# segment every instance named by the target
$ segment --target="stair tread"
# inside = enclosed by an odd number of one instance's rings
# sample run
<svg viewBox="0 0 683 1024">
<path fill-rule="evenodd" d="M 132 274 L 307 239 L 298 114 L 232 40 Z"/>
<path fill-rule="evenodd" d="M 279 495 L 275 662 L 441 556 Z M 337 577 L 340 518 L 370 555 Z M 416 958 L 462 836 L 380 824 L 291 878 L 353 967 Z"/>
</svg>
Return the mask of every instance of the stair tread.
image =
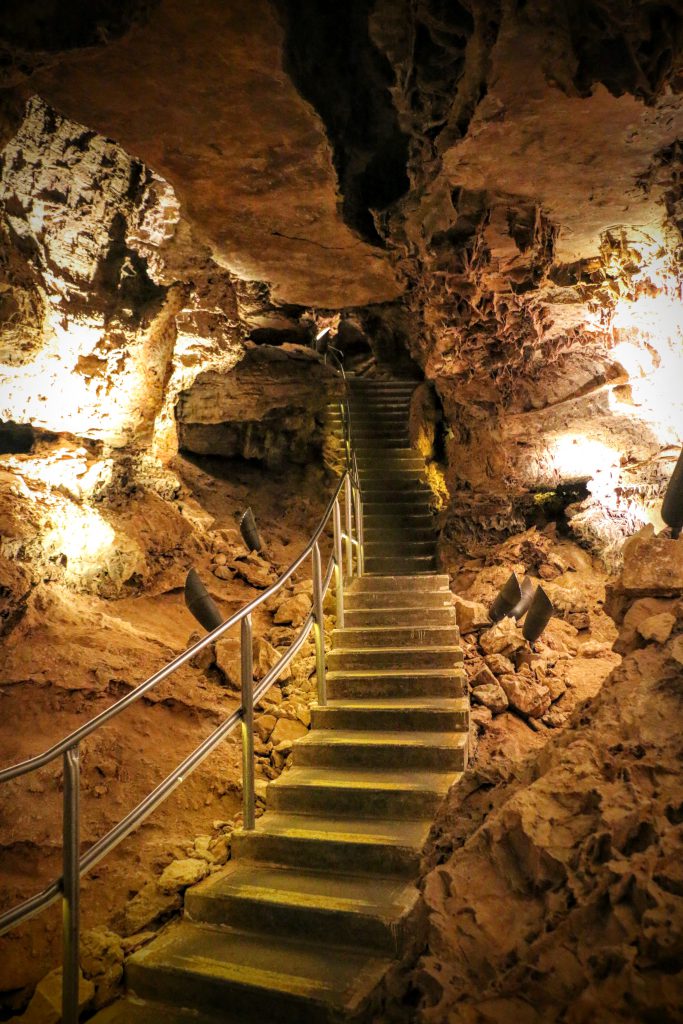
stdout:
<svg viewBox="0 0 683 1024">
<path fill-rule="evenodd" d="M 460 678 L 462 674 L 462 668 L 431 668 L 417 667 L 413 669 L 353 669 L 337 671 L 328 669 L 327 676 L 333 678 L 341 676 L 357 679 L 370 679 L 380 677 L 410 678 L 415 677 L 427 678 L 434 677 L 442 678 L 447 676 Z"/>
<path fill-rule="evenodd" d="M 465 733 L 457 732 L 424 731 L 410 730 L 403 731 L 395 730 L 385 730 L 338 729 L 314 729 L 298 740 L 296 747 L 360 745 L 376 747 L 389 746 L 438 748 L 460 748 L 467 737 Z"/>
<path fill-rule="evenodd" d="M 384 819 L 336 818 L 291 813 L 267 812 L 257 820 L 255 829 L 250 833 L 243 834 L 316 839 L 325 841 L 364 843 L 368 845 L 385 845 L 406 848 L 421 849 L 427 837 L 432 819 Z"/>
<path fill-rule="evenodd" d="M 451 711 L 466 710 L 469 705 L 467 698 L 350 698 L 329 700 L 324 707 L 329 709 L 374 710 L 426 710 Z M 318 710 L 321 705 L 313 704 L 312 709 Z"/>
<path fill-rule="evenodd" d="M 217 898 L 235 896 L 304 909 L 308 907 L 352 913 L 370 914 L 381 919 L 394 918 L 407 912 L 414 904 L 418 895 L 415 886 L 396 876 L 381 877 L 376 874 L 351 874 L 273 865 L 241 858 L 232 862 L 222 871 L 203 881 L 192 890 L 192 895 Z"/>
<path fill-rule="evenodd" d="M 452 769 L 442 771 L 422 769 L 416 770 L 366 768 L 362 769 L 337 766 L 325 766 L 293 765 L 269 785 L 284 789 L 290 786 L 305 786 L 337 788 L 342 787 L 367 790 L 389 790 L 400 789 L 410 791 L 436 790 L 440 792 L 446 792 L 461 773 L 454 773 Z"/>
<path fill-rule="evenodd" d="M 223 1015 L 218 1016 L 210 1015 L 190 1009 L 186 1009 L 164 1003 L 142 1001 L 132 998 L 118 1000 L 95 1015 L 90 1024 L 160 1024 L 161 1020 L 165 1024 L 226 1024 L 228 1019 Z"/>
<path fill-rule="evenodd" d="M 391 963 L 390 959 L 382 957 L 369 957 L 368 953 L 336 948 L 334 957 L 330 957 L 328 947 L 275 936 L 230 929 L 201 926 L 184 921 L 171 926 L 150 945 L 134 954 L 132 959 L 137 966 L 173 974 L 189 975 L 212 982 L 222 981 L 250 988 L 260 988 L 283 995 L 303 997 L 343 1008 L 351 994 L 356 999 L 361 990 L 371 991 Z"/>
</svg>

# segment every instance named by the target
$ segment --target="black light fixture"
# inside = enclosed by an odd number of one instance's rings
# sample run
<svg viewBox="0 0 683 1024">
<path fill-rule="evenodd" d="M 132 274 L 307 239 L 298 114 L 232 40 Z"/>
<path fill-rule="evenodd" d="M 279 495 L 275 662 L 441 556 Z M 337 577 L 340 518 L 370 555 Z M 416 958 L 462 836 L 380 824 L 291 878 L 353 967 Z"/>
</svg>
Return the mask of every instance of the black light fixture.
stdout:
<svg viewBox="0 0 683 1024">
<path fill-rule="evenodd" d="M 259 552 L 262 546 L 252 509 L 249 506 L 245 511 L 240 519 L 239 524 L 241 535 L 249 551 L 254 551 Z"/>
<path fill-rule="evenodd" d="M 489 609 L 489 615 L 494 624 L 504 617 L 510 614 L 515 607 L 522 599 L 522 590 L 518 579 L 514 571 L 500 590 Z"/>
<path fill-rule="evenodd" d="M 662 519 L 670 528 L 673 539 L 678 539 L 683 527 L 683 449 L 682 449 L 667 488 L 663 501 L 661 512 Z"/>
<path fill-rule="evenodd" d="M 525 577 L 522 582 L 521 587 L 521 595 L 520 599 L 514 607 L 510 610 L 509 615 L 518 621 L 522 618 L 528 609 L 532 601 L 535 591 L 535 585 L 532 579 Z"/>
<path fill-rule="evenodd" d="M 523 627 L 523 637 L 532 645 L 539 638 L 553 615 L 554 609 L 551 600 L 540 585 L 536 590 L 530 604 Z"/>
<path fill-rule="evenodd" d="M 209 632 L 218 627 L 223 621 L 223 616 L 204 585 L 194 567 L 189 572 L 186 579 L 184 590 L 184 597 L 187 608 L 202 626 Z"/>
</svg>

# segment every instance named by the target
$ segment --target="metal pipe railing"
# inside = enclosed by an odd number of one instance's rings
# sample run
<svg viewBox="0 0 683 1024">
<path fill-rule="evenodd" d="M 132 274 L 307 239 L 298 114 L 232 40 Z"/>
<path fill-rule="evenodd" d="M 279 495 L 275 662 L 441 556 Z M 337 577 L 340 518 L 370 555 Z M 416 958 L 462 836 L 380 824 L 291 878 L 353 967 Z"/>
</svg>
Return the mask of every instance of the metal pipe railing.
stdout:
<svg viewBox="0 0 683 1024">
<path fill-rule="evenodd" d="M 315 640 L 318 704 L 326 705 L 325 638 L 323 604 L 331 582 L 335 577 L 337 626 L 344 627 L 344 553 L 348 579 L 363 573 L 362 501 L 359 477 L 351 445 L 349 404 L 346 397 L 341 404 L 347 467 L 305 549 L 274 584 L 114 704 L 40 754 L 0 771 L 0 784 L 33 772 L 61 757 L 63 765 L 63 851 L 62 876 L 41 891 L 0 916 L 0 935 L 35 915 L 61 898 L 63 910 L 63 966 L 62 1019 L 65 1024 L 78 1024 L 80 879 L 131 833 L 207 758 L 212 751 L 240 724 L 242 741 L 243 819 L 245 830 L 255 828 L 254 708 L 298 653 L 313 628 Z M 107 833 L 80 856 L 80 742 L 115 717 L 239 623 L 240 627 L 241 705 L 186 757 L 161 783 Z M 312 565 L 312 609 L 291 645 L 256 687 L 253 676 L 253 612 L 279 590 L 310 557 Z M 319 541 L 331 518 L 333 526 L 333 550 L 323 578 Z M 342 532 L 341 503 L 344 490 L 345 528 Z M 346 374 L 339 363 L 346 389 Z"/>
</svg>

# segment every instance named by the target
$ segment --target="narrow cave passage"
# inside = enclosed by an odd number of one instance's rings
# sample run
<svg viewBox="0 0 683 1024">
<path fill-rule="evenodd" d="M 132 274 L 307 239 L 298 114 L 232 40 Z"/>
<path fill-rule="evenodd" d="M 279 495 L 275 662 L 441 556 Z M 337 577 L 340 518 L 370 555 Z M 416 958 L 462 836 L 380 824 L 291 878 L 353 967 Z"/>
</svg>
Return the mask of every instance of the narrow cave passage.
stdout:
<svg viewBox="0 0 683 1024">
<path fill-rule="evenodd" d="M 538 0 L 355 0 L 341 7 L 286 0 L 67 2 L 30 0 L 0 12 L 0 708 L 0 1021 L 213 1024 L 252 1021 L 380 1024 L 639 1023 L 683 1018 L 680 727 L 683 674 L 683 176 L 683 5 L 680 0 L 580 0 L 554 5 Z"/>
</svg>

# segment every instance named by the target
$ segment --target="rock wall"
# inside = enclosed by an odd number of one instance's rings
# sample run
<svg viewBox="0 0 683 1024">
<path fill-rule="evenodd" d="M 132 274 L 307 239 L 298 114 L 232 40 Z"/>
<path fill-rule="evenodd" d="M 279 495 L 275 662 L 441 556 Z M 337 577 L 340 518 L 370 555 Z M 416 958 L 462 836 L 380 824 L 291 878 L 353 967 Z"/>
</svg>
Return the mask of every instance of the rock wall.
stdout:
<svg viewBox="0 0 683 1024">
<path fill-rule="evenodd" d="M 654 537 L 646 530 L 625 547 L 623 573 L 610 592 L 609 607 L 620 627 L 615 648 L 625 656 L 596 694 L 576 707 L 566 728 L 536 752 L 527 741 L 525 761 L 503 730 L 479 751 L 464 780 L 453 788 L 434 833 L 423 893 L 431 915 L 428 948 L 400 1001 L 381 1019 L 478 1024 L 611 1021 L 678 1020 L 683 1010 L 680 981 L 683 892 L 681 885 L 681 738 L 679 726 L 683 696 L 683 542 Z"/>
</svg>

